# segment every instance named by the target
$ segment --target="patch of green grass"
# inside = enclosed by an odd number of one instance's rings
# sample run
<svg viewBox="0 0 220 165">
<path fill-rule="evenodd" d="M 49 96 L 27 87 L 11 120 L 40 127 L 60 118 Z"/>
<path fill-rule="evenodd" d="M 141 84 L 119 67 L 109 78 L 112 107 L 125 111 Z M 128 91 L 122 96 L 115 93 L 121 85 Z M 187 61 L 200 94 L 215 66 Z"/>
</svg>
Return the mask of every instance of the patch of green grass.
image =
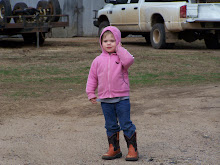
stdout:
<svg viewBox="0 0 220 165">
<path fill-rule="evenodd" d="M 183 83 L 190 84 L 206 82 L 219 82 L 220 80 L 220 73 L 214 73 L 197 75 L 193 74 L 176 74 L 173 72 L 169 72 L 163 73 L 165 72 L 163 72 L 156 74 L 148 73 L 142 74 L 138 74 L 134 76 L 130 76 L 130 81 L 132 85 L 138 85 L 136 84 L 143 85 L 151 85 L 162 84 L 166 85 L 179 84 Z"/>
<path fill-rule="evenodd" d="M 1 78 L 4 76 L 19 76 L 21 72 L 17 69 L 13 68 L 8 68 L 6 69 L 0 69 L 0 74 Z"/>
<path fill-rule="evenodd" d="M 35 82 L 41 82 L 45 81 L 46 82 L 55 77 L 61 77 L 66 76 L 70 77 L 71 71 L 70 71 L 66 69 L 62 69 L 57 67 L 51 66 L 33 66 L 29 67 L 19 67 L 15 68 L 7 67 L 9 68 L 0 69 L 0 82 L 15 83 Z"/>
<path fill-rule="evenodd" d="M 136 84 L 144 86 L 148 85 L 153 86 L 160 84 L 160 85 L 185 84 L 204 83 L 213 82 L 211 83 L 220 82 L 219 73 L 220 75 L 220 64 L 219 66 L 220 57 L 217 53 L 211 54 L 210 52 L 201 54 L 199 51 L 194 53 L 186 49 L 189 53 L 180 52 L 179 54 L 175 53 L 171 53 L 165 50 L 161 51 L 156 50 L 151 52 L 141 52 L 137 51 L 135 58 L 135 62 L 129 71 L 130 75 L 130 83 L 135 86 Z M 157 51 L 157 54 L 154 53 Z"/>
</svg>

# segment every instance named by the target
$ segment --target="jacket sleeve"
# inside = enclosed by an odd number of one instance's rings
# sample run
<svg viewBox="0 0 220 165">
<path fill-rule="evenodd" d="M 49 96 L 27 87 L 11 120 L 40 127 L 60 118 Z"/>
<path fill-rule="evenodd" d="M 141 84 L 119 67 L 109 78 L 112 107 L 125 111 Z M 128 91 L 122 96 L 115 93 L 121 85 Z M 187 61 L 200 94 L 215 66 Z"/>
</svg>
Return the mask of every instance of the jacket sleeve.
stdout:
<svg viewBox="0 0 220 165">
<path fill-rule="evenodd" d="M 119 57 L 122 64 L 125 69 L 127 69 L 132 65 L 134 61 L 134 57 L 124 48 L 119 44 L 118 46 L 117 44 L 116 51 L 116 52 Z"/>
<path fill-rule="evenodd" d="M 86 88 L 86 92 L 88 96 L 88 98 L 89 100 L 96 97 L 95 92 L 96 89 L 98 84 L 97 71 L 97 62 L 94 60 L 91 65 L 91 66 L 88 77 L 87 82 Z"/>
</svg>

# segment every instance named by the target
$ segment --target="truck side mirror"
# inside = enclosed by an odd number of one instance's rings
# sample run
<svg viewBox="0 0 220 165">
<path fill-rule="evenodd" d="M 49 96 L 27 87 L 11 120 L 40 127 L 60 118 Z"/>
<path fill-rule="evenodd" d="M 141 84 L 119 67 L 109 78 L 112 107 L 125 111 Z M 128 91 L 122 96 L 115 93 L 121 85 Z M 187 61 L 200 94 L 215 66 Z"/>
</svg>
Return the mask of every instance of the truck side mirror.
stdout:
<svg viewBox="0 0 220 165">
<path fill-rule="evenodd" d="M 116 4 L 117 2 L 117 0 L 105 0 L 105 3 L 109 3 Z"/>
</svg>

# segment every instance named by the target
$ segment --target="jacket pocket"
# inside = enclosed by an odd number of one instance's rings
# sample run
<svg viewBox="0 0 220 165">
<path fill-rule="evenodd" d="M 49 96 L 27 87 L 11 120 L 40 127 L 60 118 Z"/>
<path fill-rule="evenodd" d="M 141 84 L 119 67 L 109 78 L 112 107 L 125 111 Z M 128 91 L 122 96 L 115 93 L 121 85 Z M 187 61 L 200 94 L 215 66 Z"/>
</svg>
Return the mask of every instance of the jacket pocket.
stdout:
<svg viewBox="0 0 220 165">
<path fill-rule="evenodd" d="M 115 79 L 115 80 L 112 81 L 112 90 L 115 91 L 121 92 L 125 91 L 129 91 L 129 84 L 128 75 L 125 73 L 121 72 Z"/>
</svg>

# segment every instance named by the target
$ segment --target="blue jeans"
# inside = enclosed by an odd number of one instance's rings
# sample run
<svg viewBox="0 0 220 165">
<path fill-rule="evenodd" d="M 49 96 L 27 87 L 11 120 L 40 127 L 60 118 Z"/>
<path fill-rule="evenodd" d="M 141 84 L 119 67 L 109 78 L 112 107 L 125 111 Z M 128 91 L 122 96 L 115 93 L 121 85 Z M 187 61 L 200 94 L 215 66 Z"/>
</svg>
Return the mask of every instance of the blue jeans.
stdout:
<svg viewBox="0 0 220 165">
<path fill-rule="evenodd" d="M 102 102 L 101 105 L 105 119 L 105 126 L 107 134 L 108 137 L 112 136 L 115 133 L 121 131 L 119 130 L 123 130 L 124 134 L 128 137 L 130 138 L 134 133 L 136 129 L 135 125 L 134 125 L 130 119 L 130 103 L 129 99 L 125 99 L 127 100 L 122 100 L 116 103 L 106 103 Z M 119 120 L 119 124 L 118 123 Z M 120 126 L 118 125 L 120 124 Z"/>
</svg>

